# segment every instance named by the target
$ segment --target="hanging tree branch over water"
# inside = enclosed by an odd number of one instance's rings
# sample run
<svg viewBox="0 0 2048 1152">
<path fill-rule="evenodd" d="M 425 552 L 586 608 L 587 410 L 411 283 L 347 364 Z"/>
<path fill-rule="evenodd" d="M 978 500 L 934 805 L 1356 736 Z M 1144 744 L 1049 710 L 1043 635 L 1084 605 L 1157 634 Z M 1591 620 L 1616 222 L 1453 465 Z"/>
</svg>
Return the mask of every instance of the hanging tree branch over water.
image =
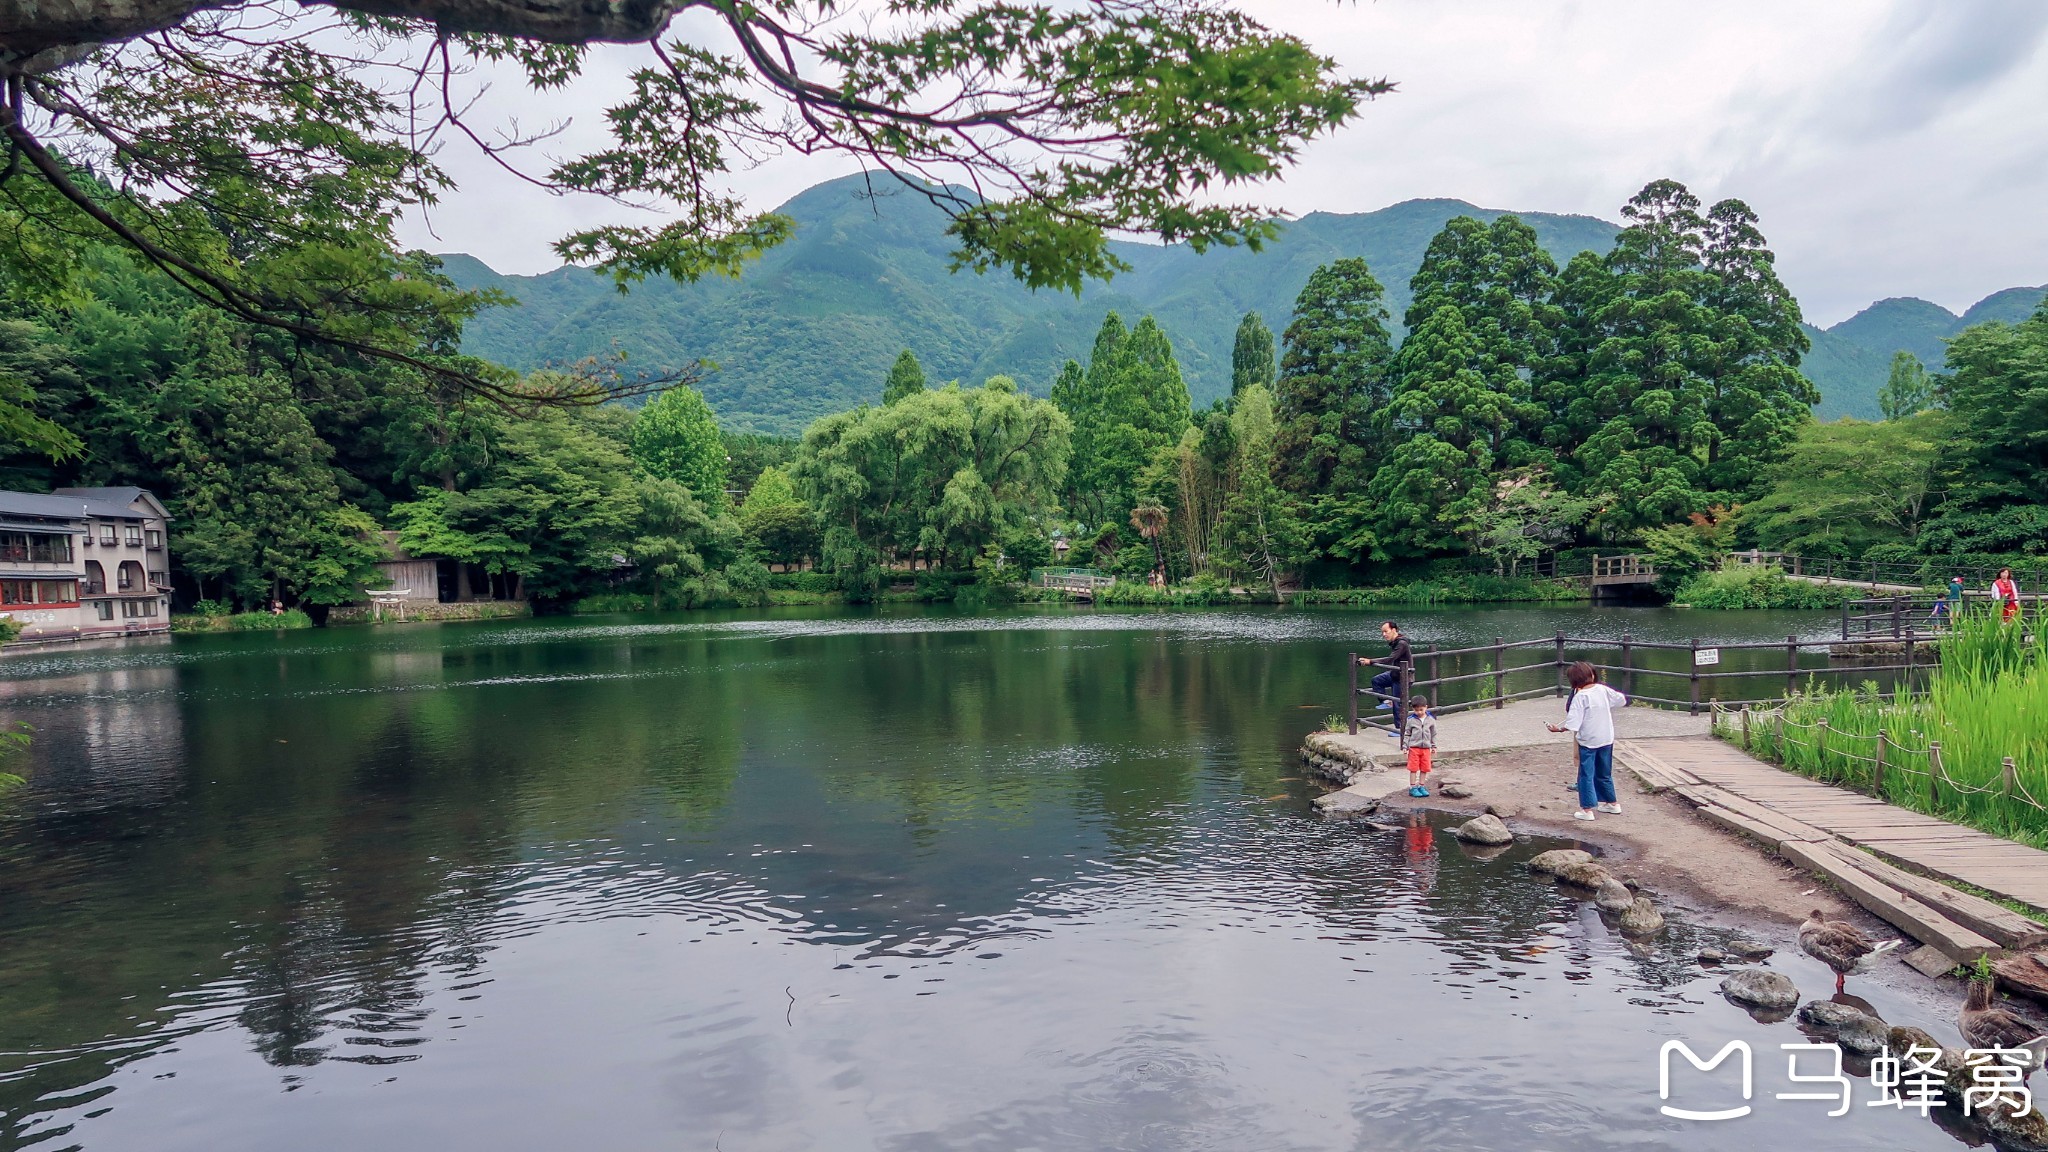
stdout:
<svg viewBox="0 0 2048 1152">
<path fill-rule="evenodd" d="M 1234 186 L 1274 177 L 1309 139 L 1342 123 L 1388 83 L 1343 79 L 1331 61 L 1214 0 L 900 0 L 850 7 L 826 0 L 567 3 L 560 0 L 364 0 L 341 5 L 134 0 L 0 0 L 0 205 L 46 236 L 115 239 L 201 298 L 241 318 L 453 378 L 471 390 L 518 399 L 517 385 L 452 357 L 405 348 L 382 327 L 438 313 L 459 321 L 491 301 L 394 274 L 393 225 L 404 210 L 429 207 L 452 185 L 435 156 L 451 140 L 475 147 L 521 178 L 557 192 L 593 194 L 658 210 L 654 223 L 601 225 L 559 239 L 557 252 L 629 283 L 650 276 L 729 275 L 792 234 L 792 220 L 750 210 L 729 186 L 729 173 L 779 154 L 840 154 L 949 213 L 956 269 L 1007 271 L 1031 286 L 1070 290 L 1123 269 L 1108 241 L 1121 233 L 1208 245 L 1258 245 L 1274 233 L 1267 210 L 1222 199 Z M 626 96 L 605 113 L 609 139 L 593 151 L 536 165 L 529 160 L 564 124 L 529 129 L 500 117 L 479 72 L 512 72 L 535 91 L 561 91 L 581 78 L 601 43 L 644 45 Z M 63 245 L 16 239 L 16 253 L 60 276 Z M 589 383 L 543 402 L 602 400 L 621 386 Z"/>
</svg>

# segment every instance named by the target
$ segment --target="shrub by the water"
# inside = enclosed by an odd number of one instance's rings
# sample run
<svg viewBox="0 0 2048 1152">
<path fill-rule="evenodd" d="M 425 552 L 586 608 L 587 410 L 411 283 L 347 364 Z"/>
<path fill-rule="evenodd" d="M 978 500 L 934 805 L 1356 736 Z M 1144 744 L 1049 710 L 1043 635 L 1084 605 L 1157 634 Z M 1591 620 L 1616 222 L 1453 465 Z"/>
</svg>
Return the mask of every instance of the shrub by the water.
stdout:
<svg viewBox="0 0 2048 1152">
<path fill-rule="evenodd" d="M 1673 594 L 1674 603 L 1693 608 L 1727 610 L 1758 609 L 1832 609 L 1869 594 L 1866 590 L 1848 584 L 1826 585 L 1791 579 L 1776 567 L 1740 565 L 1694 576 L 1681 585 Z"/>
<path fill-rule="evenodd" d="M 1868 791 L 1876 786 L 1888 801 L 2041 847 L 2048 845 L 2048 758 L 2048 646 L 2048 631 L 2001 623 L 1988 614 L 1971 613 L 1940 641 L 1941 662 L 1922 689 L 1887 702 L 1872 689 L 1797 696 L 1785 706 L 1783 726 L 1770 716 L 1752 718 L 1749 749 L 1800 772 Z M 1877 732 L 1887 735 L 1886 768 L 1881 786 L 1874 784 Z M 1930 742 L 1940 742 L 1942 777 L 1930 790 Z M 2015 760 L 2014 792 L 2007 796 L 2001 762 L 2008 756 Z"/>
</svg>

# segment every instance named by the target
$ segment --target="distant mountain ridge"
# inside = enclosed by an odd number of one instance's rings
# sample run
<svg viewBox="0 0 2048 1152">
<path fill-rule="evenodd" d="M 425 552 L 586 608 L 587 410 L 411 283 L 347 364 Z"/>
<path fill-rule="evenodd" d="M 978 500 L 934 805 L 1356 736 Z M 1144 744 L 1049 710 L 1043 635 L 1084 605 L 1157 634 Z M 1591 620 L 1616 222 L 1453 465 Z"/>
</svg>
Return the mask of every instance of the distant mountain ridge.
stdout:
<svg viewBox="0 0 2048 1152">
<path fill-rule="evenodd" d="M 1983 298 L 1959 316 L 1932 302 L 1910 296 L 1882 299 L 1825 331 L 1807 326 L 1814 347 L 1802 367 L 1821 389 L 1823 399 L 1814 411 L 1822 420 L 1848 416 L 1874 420 L 1880 416 L 1876 395 L 1889 375 L 1891 361 L 1898 350 L 1913 353 L 1931 372 L 1943 369 L 1947 340 L 1968 327 L 1990 321 L 2016 323 L 2028 317 L 2048 296 L 2048 286 L 2007 288 Z"/>
<path fill-rule="evenodd" d="M 1065 358 L 1085 359 L 1104 311 L 1155 316 L 1171 337 L 1197 406 L 1229 391 L 1231 339 L 1244 311 L 1258 310 L 1277 334 L 1285 328 L 1295 295 L 1316 266 L 1342 257 L 1363 256 L 1385 287 L 1395 327 L 1409 302 L 1408 282 L 1442 224 L 1460 214 L 1488 221 L 1509 213 L 1448 199 L 1412 200 L 1367 213 L 1313 213 L 1285 224 L 1281 237 L 1256 254 L 1238 247 L 1198 255 L 1184 245 L 1112 244 L 1132 270 L 1075 295 L 1030 291 L 1005 275 L 950 274 L 946 217 L 926 200 L 904 190 L 871 197 L 864 179 L 850 176 L 808 188 L 779 209 L 799 222 L 795 238 L 763 257 L 739 280 L 710 279 L 690 286 L 652 280 L 620 295 L 606 278 L 569 266 L 537 276 L 505 276 L 466 254 L 443 255 L 447 274 L 463 287 L 500 289 L 521 302 L 480 315 L 465 330 L 464 350 L 524 370 L 620 351 L 634 370 L 666 371 L 703 358 L 718 364 L 703 388 L 721 423 L 732 429 L 794 433 L 819 416 L 877 400 L 889 366 L 904 346 L 916 351 L 930 379 L 977 381 L 1000 371 L 1042 396 Z M 2028 311 L 2003 298 L 2041 289 L 2013 289 L 1986 299 L 1961 319 L 1925 301 L 1885 301 L 1815 337 L 1809 373 L 1823 389 L 1822 415 L 1873 415 L 1895 342 L 1918 353 L 1988 308 L 2002 318 Z M 1620 226 L 1589 216 L 1517 212 L 1561 266 L 1582 250 L 1607 251 Z"/>
</svg>

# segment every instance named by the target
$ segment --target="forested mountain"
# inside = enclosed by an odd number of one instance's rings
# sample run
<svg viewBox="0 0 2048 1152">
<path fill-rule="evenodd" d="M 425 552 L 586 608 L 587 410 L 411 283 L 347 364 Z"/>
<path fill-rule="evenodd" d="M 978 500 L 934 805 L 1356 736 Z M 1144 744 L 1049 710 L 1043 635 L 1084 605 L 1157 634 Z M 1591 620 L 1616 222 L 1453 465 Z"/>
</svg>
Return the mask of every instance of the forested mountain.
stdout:
<svg viewBox="0 0 2048 1152">
<path fill-rule="evenodd" d="M 1850 415 L 1863 419 L 1879 419 L 1878 392 L 1885 381 L 1895 352 L 1909 351 L 1931 370 L 1941 370 L 1946 356 L 1946 341 L 1968 327 L 1991 320 L 2015 324 L 2027 318 L 2048 294 L 2048 286 L 2008 288 L 1982 299 L 1960 316 L 1934 303 L 1912 297 L 1883 299 L 1824 331 L 1810 326 L 1806 329 L 1814 345 L 1802 368 L 1820 388 L 1823 397 L 1815 412 L 1825 420 Z"/>
<path fill-rule="evenodd" d="M 1062 361 L 1086 358 L 1105 310 L 1118 310 L 1134 321 L 1151 313 L 1169 336 L 1197 406 L 1230 391 L 1232 336 L 1245 311 L 1260 311 L 1276 331 L 1285 325 L 1296 295 L 1316 266 L 1345 257 L 1364 257 L 1387 288 L 1387 304 L 1398 319 L 1409 303 L 1409 282 L 1430 240 L 1449 218 L 1466 214 L 1488 222 L 1504 213 L 1452 200 L 1417 200 L 1362 214 L 1315 213 L 1289 224 L 1280 240 L 1259 253 L 1115 244 L 1133 270 L 1083 293 L 1031 292 L 1009 277 L 949 273 L 944 217 L 925 200 L 898 188 L 870 198 L 862 178 L 846 178 L 811 187 L 780 209 L 799 222 L 795 239 L 768 254 L 739 281 L 710 280 L 687 286 L 652 280 L 621 296 L 605 279 L 571 267 L 534 277 L 500 276 L 470 256 L 446 256 L 446 273 L 464 287 L 500 287 L 521 304 L 491 311 L 467 325 L 464 351 L 525 369 L 619 350 L 634 369 L 664 370 L 705 357 L 721 366 L 704 384 L 705 395 L 727 428 L 794 433 L 819 416 L 878 399 L 884 377 L 902 348 L 913 348 L 933 381 L 1010 374 L 1031 394 L 1046 396 Z M 1561 265 L 1581 250 L 1606 251 L 1618 226 L 1590 217 L 1531 213 L 1523 216 Z"/>
<path fill-rule="evenodd" d="M 1085 358 L 1104 311 L 1155 316 L 1171 340 L 1197 407 L 1229 391 L 1231 338 L 1243 313 L 1257 310 L 1276 331 L 1285 326 L 1296 295 L 1317 266 L 1345 257 L 1363 257 L 1386 289 L 1389 311 L 1398 321 L 1410 303 L 1410 281 L 1432 236 L 1455 215 L 1491 221 L 1504 213 L 1449 199 L 1413 200 L 1364 214 L 1316 213 L 1287 224 L 1281 239 L 1258 254 L 1235 249 L 1198 255 L 1183 246 L 1114 245 L 1133 270 L 1081 295 L 1028 290 L 1008 277 L 950 273 L 943 216 L 920 196 L 851 177 L 808 188 L 780 209 L 798 222 L 797 238 L 768 255 L 739 281 L 713 280 L 685 286 L 653 279 L 622 295 L 600 276 L 571 267 L 537 276 L 501 276 L 469 255 L 446 255 L 446 272 L 463 287 L 496 287 L 519 299 L 519 306 L 492 310 L 468 324 L 463 350 L 525 370 L 619 350 L 634 370 L 664 371 L 703 357 L 719 365 L 703 390 L 728 429 L 795 433 L 819 416 L 878 399 L 883 379 L 902 348 L 913 348 L 932 379 L 976 382 L 1002 372 L 1033 394 L 1045 396 L 1062 361 Z M 1912 351 L 1932 370 L 1941 368 L 1944 340 L 1974 322 L 2024 319 L 2048 288 L 2012 288 L 1985 298 L 1959 318 L 1938 305 L 1912 298 L 1882 300 L 1830 329 L 1806 328 L 1814 346 L 1803 367 L 1822 392 L 1819 416 L 1878 418 L 1877 397 L 1896 349 Z M 1523 213 L 1560 267 L 1581 250 L 1607 251 L 1619 226 L 1594 217 Z"/>
</svg>

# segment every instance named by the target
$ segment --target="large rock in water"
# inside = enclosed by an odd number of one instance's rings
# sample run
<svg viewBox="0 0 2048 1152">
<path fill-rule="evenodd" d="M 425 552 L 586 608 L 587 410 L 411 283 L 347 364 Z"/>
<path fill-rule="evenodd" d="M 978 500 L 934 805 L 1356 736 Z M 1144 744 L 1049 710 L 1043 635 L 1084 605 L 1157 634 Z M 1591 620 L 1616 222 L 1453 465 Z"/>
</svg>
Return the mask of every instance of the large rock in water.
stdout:
<svg viewBox="0 0 2048 1152">
<path fill-rule="evenodd" d="M 1570 865 L 1591 863 L 1593 859 L 1591 854 L 1582 850 L 1570 849 L 1555 849 L 1543 852 L 1531 858 L 1526 865 L 1530 871 L 1540 874 L 1556 874 L 1560 868 Z"/>
<path fill-rule="evenodd" d="M 1604 867 L 1590 860 L 1586 862 L 1569 864 L 1557 869 L 1554 874 L 1561 881 L 1582 888 L 1597 891 L 1603 883 L 1614 878 Z"/>
<path fill-rule="evenodd" d="M 1880 1019 L 1853 1006 L 1832 1001 L 1815 1000 L 1807 1003 L 1798 1010 L 1800 1019 L 1815 1028 L 1831 1033 L 1842 1047 L 1851 1051 L 1867 1054 L 1879 1052 L 1887 1046 L 1889 1039 L 1889 1025 Z"/>
<path fill-rule="evenodd" d="M 1635 904 L 1636 897 L 1626 884 L 1610 876 L 1595 890 L 1594 903 L 1602 911 L 1619 915 L 1627 911 Z"/>
<path fill-rule="evenodd" d="M 1665 929 L 1665 920 L 1648 898 L 1638 896 L 1627 910 L 1621 913 L 1618 924 L 1623 934 L 1639 937 L 1654 936 Z M 1793 998 L 1796 1004 L 1796 990 Z"/>
<path fill-rule="evenodd" d="M 1483 845 L 1505 845 L 1513 842 L 1514 836 L 1500 819 L 1490 814 L 1486 814 L 1460 825 L 1451 832 L 1460 841 Z"/>
<path fill-rule="evenodd" d="M 1796 985 L 1783 974 L 1763 969 L 1747 969 L 1730 975 L 1721 982 L 1720 989 L 1723 995 L 1738 1003 L 1765 1009 L 1782 1011 L 1791 1009 L 1799 1003 L 1800 995 Z"/>
</svg>

